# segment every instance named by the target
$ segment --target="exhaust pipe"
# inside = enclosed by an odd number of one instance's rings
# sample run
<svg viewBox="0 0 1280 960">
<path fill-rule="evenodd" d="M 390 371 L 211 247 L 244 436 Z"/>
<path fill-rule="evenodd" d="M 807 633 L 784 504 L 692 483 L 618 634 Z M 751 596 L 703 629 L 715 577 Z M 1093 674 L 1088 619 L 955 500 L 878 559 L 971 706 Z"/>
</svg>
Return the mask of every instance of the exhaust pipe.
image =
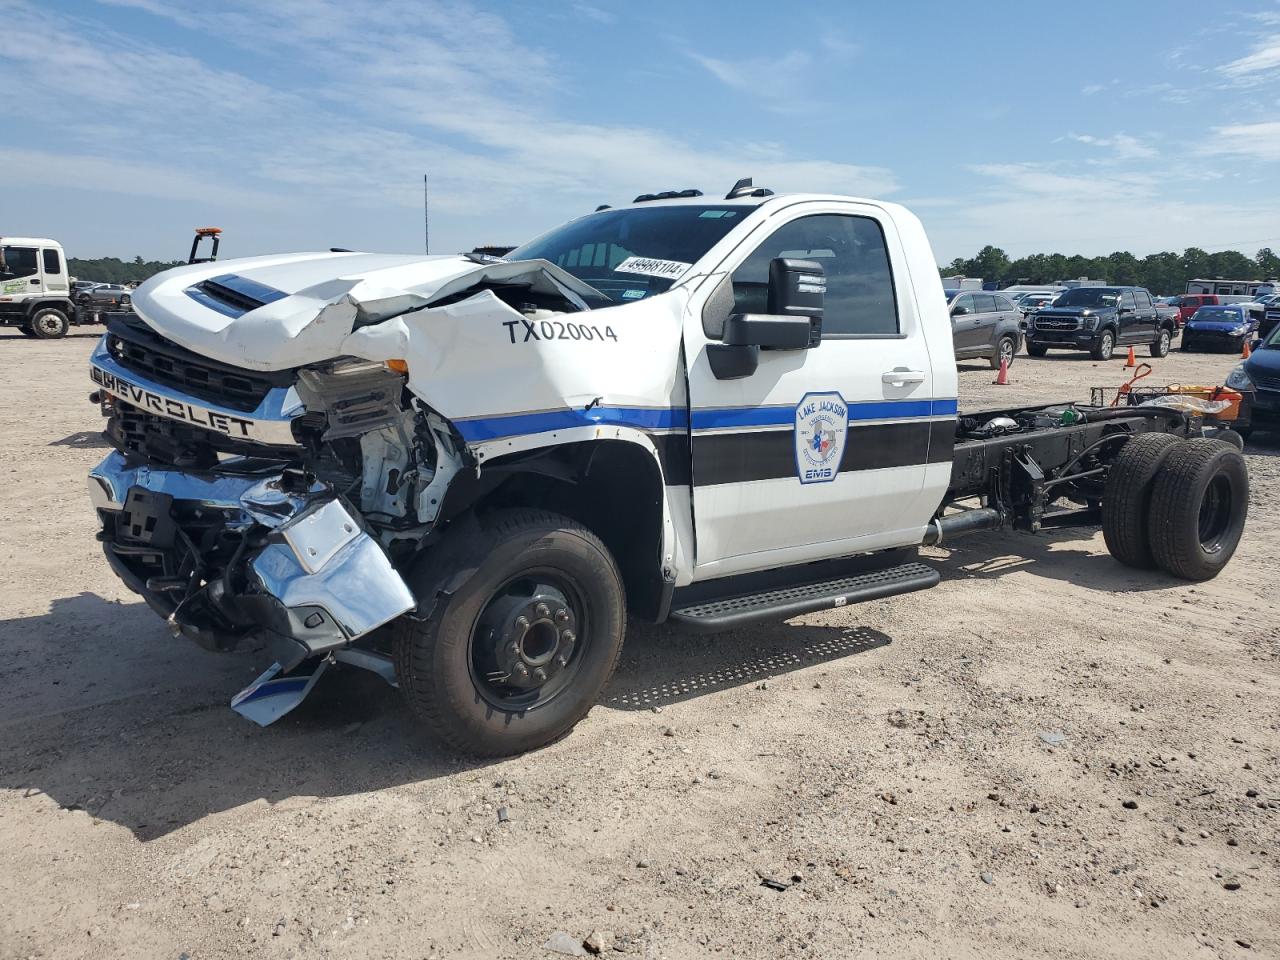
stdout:
<svg viewBox="0 0 1280 960">
<path fill-rule="evenodd" d="M 935 518 L 926 532 L 923 543 L 927 545 L 941 545 L 945 536 L 955 536 L 979 531 L 996 529 L 1004 525 L 1002 512 L 994 508 L 975 508 L 945 517 Z"/>
</svg>

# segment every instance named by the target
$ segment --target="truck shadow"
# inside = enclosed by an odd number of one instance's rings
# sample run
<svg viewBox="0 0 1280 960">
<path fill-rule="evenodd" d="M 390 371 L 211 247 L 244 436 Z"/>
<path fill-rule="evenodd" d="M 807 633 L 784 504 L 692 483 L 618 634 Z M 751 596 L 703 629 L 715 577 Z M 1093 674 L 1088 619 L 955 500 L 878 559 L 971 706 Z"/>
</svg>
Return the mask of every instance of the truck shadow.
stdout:
<svg viewBox="0 0 1280 960">
<path fill-rule="evenodd" d="M 354 794 L 481 769 L 493 763 L 450 755 L 426 740 L 398 694 L 375 675 L 358 669 L 331 668 L 301 706 L 269 728 L 259 728 L 229 710 L 229 698 L 265 667 L 261 652 L 210 653 L 170 634 L 142 602 L 119 602 L 84 593 L 54 601 L 48 613 L 0 622 L 0 644 L 8 653 L 0 668 L 0 788 L 24 797 L 47 796 L 62 808 L 123 826 L 143 841 L 159 838 L 201 819 L 233 809 Z M 876 631 L 783 624 L 755 629 L 737 638 L 693 636 L 633 622 L 622 663 L 601 704 L 612 709 L 639 709 L 684 700 L 889 644 L 890 638 Z"/>
<path fill-rule="evenodd" d="M 1034 576 L 1064 581 L 1083 588 L 1107 593 L 1156 591 L 1186 584 L 1161 571 L 1138 570 L 1122 565 L 1108 554 L 1098 554 L 1085 549 L 1073 549 L 1063 544 L 1078 543 L 1085 534 L 1079 529 L 1064 528 L 1057 530 L 1045 530 L 1037 534 L 1009 533 L 974 534 L 942 547 L 943 557 L 931 554 L 924 558 L 929 564 L 939 568 L 945 579 L 995 579 L 1012 573 L 1024 571 Z"/>
</svg>

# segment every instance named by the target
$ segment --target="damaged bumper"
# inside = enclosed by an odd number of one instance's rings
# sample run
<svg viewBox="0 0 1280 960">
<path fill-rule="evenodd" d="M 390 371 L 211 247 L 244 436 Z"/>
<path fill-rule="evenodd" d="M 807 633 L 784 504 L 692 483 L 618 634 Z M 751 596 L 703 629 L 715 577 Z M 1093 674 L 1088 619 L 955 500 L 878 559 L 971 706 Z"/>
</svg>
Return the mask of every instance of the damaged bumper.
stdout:
<svg viewBox="0 0 1280 960">
<path fill-rule="evenodd" d="M 280 471 L 280 464 L 236 463 L 237 472 L 199 474 L 132 463 L 115 451 L 90 472 L 88 489 L 103 526 L 100 536 L 109 563 L 122 580 L 167 619 L 173 629 L 212 649 L 229 650 L 251 635 L 264 639 L 283 673 L 309 659 L 339 650 L 416 606 L 413 596 L 377 540 L 368 534 L 355 511 L 328 486 L 315 481 L 303 489 L 300 475 Z"/>
</svg>

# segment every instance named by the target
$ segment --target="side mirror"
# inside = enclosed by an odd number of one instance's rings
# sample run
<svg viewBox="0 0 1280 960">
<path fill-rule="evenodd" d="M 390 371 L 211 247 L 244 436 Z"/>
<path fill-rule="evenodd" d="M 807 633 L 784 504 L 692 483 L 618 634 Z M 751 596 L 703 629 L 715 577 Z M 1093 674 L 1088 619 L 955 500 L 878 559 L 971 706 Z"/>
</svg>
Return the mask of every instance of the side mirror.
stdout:
<svg viewBox="0 0 1280 960">
<path fill-rule="evenodd" d="M 951 316 L 955 317 L 968 315 L 970 312 L 968 308 L 964 306 L 958 305 L 951 309 Z"/>
<path fill-rule="evenodd" d="M 825 273 L 821 265 L 813 261 L 776 257 L 770 262 L 766 314 L 733 314 L 725 320 L 721 343 L 707 345 L 709 362 L 714 376 L 720 379 L 737 379 L 753 374 L 758 366 L 760 350 L 797 350 L 814 348 L 820 344 L 826 285 Z"/>
<path fill-rule="evenodd" d="M 1261 337 L 1255 337 L 1250 344 L 1250 353 L 1254 352 L 1261 348 L 1263 341 Z"/>
</svg>

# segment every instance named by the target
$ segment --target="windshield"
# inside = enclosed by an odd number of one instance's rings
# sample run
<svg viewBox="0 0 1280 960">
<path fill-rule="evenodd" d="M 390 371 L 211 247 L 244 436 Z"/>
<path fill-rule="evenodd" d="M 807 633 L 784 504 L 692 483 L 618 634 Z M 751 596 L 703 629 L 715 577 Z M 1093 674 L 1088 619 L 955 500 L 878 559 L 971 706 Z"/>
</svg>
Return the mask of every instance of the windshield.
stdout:
<svg viewBox="0 0 1280 960">
<path fill-rule="evenodd" d="M 1087 307 L 1110 306 L 1117 304 L 1119 294 L 1115 289 L 1107 288 L 1077 288 L 1064 293 L 1054 302 L 1054 307 L 1070 307 L 1074 306 Z"/>
<path fill-rule="evenodd" d="M 574 220 L 508 253 L 506 260 L 546 259 L 589 284 L 615 302 L 628 302 L 666 291 L 696 261 L 755 209 L 749 206 L 679 205 L 607 210 Z"/>
<path fill-rule="evenodd" d="M 1222 306 L 1206 306 L 1200 308 L 1194 315 L 1193 320 L 1200 321 L 1243 321 L 1242 311 Z"/>
</svg>

